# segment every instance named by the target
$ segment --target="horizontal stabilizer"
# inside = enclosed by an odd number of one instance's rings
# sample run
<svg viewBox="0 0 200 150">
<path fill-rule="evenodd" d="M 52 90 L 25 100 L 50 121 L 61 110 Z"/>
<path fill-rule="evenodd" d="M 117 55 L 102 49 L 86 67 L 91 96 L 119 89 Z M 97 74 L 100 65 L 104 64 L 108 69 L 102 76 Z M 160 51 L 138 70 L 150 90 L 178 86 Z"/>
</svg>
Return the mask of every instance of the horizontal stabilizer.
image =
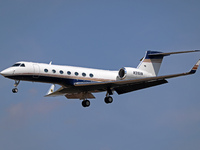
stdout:
<svg viewBox="0 0 200 150">
<path fill-rule="evenodd" d="M 163 53 L 159 53 L 149 54 L 149 56 L 167 56 L 173 54 L 187 53 L 196 52 L 200 52 L 200 50 L 192 50 L 190 51 L 185 51 L 173 52 Z"/>
</svg>

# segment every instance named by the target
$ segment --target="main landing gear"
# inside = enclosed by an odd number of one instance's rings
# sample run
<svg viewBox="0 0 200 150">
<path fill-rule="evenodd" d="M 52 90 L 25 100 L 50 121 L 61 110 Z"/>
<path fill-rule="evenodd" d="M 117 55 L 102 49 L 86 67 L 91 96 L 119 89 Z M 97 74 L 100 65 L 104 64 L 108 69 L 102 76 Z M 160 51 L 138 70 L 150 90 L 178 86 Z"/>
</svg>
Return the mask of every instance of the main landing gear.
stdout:
<svg viewBox="0 0 200 150">
<path fill-rule="evenodd" d="M 19 85 L 20 81 L 21 80 L 15 80 L 15 85 L 14 83 L 15 88 L 12 89 L 13 94 L 14 93 L 17 93 L 18 91 L 17 86 Z"/>
<path fill-rule="evenodd" d="M 104 100 L 106 104 L 109 104 L 113 102 L 113 98 L 110 96 L 106 96 Z M 89 107 L 90 105 L 90 101 L 86 99 L 87 100 L 83 100 L 82 102 L 82 106 L 85 107 Z"/>
<path fill-rule="evenodd" d="M 90 101 L 86 99 L 87 100 L 83 100 L 82 102 L 82 106 L 85 107 L 89 107 L 90 105 Z"/>
<path fill-rule="evenodd" d="M 104 100 L 106 104 L 109 104 L 113 102 L 113 98 L 109 95 L 113 95 L 113 91 L 109 90 L 108 89 L 106 96 Z M 90 101 L 86 99 L 88 98 L 85 97 L 82 102 L 82 106 L 85 107 L 89 107 L 90 105 Z"/>
<path fill-rule="evenodd" d="M 107 89 L 107 91 L 106 96 L 104 100 L 106 104 L 112 103 L 113 102 L 113 98 L 109 95 L 113 95 L 113 90 L 109 89 Z"/>
<path fill-rule="evenodd" d="M 110 96 L 106 96 L 104 100 L 106 104 L 112 103 L 113 102 L 113 98 Z"/>
</svg>

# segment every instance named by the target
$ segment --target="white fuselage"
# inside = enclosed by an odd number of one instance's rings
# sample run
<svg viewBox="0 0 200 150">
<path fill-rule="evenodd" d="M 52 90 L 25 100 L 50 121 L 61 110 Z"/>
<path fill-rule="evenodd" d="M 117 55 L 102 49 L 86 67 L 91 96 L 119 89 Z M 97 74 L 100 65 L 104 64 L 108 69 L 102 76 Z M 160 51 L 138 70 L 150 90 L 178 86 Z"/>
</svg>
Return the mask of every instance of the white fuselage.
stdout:
<svg viewBox="0 0 200 150">
<path fill-rule="evenodd" d="M 15 65 L 2 71 L 1 74 L 6 77 L 9 78 L 16 80 L 21 80 L 37 82 L 43 82 L 48 83 L 59 84 L 63 86 L 69 86 L 73 85 L 78 82 L 100 82 L 111 81 L 122 80 L 119 76 L 119 71 L 116 71 L 104 70 L 87 68 L 70 66 L 55 65 L 49 64 L 40 63 L 26 62 L 17 62 Z M 125 75 L 123 79 L 138 78 L 148 77 L 152 75 L 144 71 L 136 69 L 137 68 L 131 68 L 131 74 L 129 71 L 127 74 L 127 78 Z"/>
</svg>

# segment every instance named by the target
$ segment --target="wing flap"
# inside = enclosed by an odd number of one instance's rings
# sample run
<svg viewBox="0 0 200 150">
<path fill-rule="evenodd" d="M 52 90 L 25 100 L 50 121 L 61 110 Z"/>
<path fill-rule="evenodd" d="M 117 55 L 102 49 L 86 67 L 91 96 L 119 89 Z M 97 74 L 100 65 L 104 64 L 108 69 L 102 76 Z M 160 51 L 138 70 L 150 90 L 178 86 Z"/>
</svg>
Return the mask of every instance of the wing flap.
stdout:
<svg viewBox="0 0 200 150">
<path fill-rule="evenodd" d="M 66 98 L 71 99 L 81 99 L 79 100 L 87 98 L 94 99 L 95 99 L 94 95 L 90 93 L 86 93 L 88 94 L 86 96 L 85 93 L 69 93 L 65 95 Z"/>
</svg>

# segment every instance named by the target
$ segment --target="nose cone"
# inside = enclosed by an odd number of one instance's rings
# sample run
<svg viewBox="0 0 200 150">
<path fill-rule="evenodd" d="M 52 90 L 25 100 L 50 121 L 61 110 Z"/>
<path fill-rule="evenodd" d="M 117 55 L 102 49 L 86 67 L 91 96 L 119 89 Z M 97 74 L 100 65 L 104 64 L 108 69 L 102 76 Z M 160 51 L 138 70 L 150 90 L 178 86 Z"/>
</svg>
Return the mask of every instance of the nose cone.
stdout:
<svg viewBox="0 0 200 150">
<path fill-rule="evenodd" d="M 6 69 L 0 72 L 0 74 L 6 77 L 7 76 L 13 75 L 14 70 L 10 68 L 9 68 L 7 69 Z"/>
</svg>

